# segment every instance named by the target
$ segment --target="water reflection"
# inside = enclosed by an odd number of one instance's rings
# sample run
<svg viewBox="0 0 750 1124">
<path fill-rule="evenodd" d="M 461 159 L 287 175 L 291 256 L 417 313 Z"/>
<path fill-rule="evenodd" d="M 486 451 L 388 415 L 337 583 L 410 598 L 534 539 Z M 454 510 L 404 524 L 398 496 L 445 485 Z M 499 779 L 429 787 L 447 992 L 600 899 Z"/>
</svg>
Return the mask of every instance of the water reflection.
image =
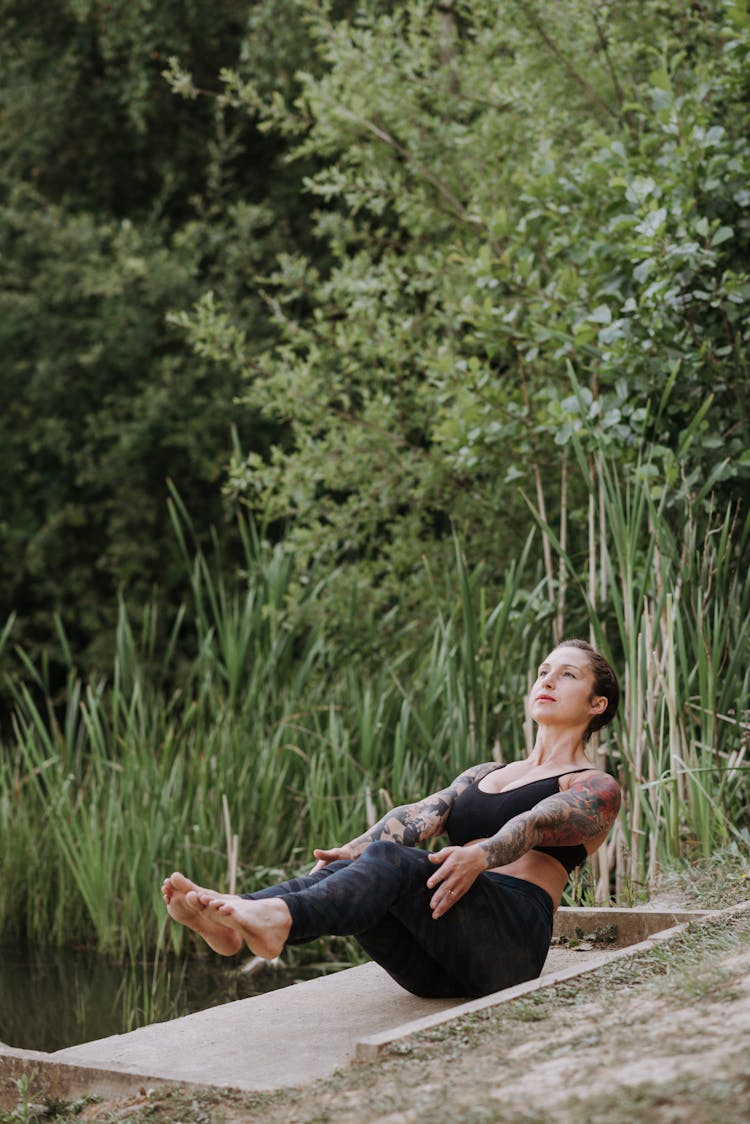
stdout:
<svg viewBox="0 0 750 1124">
<path fill-rule="evenodd" d="M 19 1048 L 50 1052 L 82 1042 L 89 1041 L 259 993 L 286 986 L 300 979 L 320 974 L 322 964 L 279 970 L 267 968 L 253 975 L 242 974 L 237 962 L 226 963 L 207 959 L 143 965 L 122 966 L 89 953 L 55 948 L 0 947 L 0 1042 Z M 343 965 L 327 965 L 328 970 Z"/>
</svg>

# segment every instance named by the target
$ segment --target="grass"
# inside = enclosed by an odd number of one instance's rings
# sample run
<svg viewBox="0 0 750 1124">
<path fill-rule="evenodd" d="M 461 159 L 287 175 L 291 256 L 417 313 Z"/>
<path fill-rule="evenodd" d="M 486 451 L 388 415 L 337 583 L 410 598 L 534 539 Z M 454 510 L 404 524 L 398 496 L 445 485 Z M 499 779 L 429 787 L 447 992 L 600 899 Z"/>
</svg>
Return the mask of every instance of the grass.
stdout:
<svg viewBox="0 0 750 1124">
<path fill-rule="evenodd" d="M 707 858 L 693 858 L 675 864 L 661 874 L 658 885 L 659 892 L 666 895 L 690 900 L 694 908 L 719 909 L 750 899 L 750 849 L 747 845 L 732 843 Z"/>
</svg>

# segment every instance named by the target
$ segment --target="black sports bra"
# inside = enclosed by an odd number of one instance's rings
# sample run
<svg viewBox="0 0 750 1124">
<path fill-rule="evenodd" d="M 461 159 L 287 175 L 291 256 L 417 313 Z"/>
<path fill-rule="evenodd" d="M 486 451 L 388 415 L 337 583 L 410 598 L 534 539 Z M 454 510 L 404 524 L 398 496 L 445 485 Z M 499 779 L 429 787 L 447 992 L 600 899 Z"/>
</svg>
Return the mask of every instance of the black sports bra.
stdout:
<svg viewBox="0 0 750 1124">
<path fill-rule="evenodd" d="M 456 798 L 446 821 L 446 831 L 452 844 L 461 846 L 473 840 L 491 837 L 512 818 L 530 809 L 546 798 L 559 792 L 559 780 L 561 776 L 590 770 L 590 766 L 554 776 L 541 779 L 497 793 L 487 793 L 479 788 L 479 781 L 475 782 Z M 550 855 L 558 861 L 569 874 L 586 860 L 587 852 L 583 844 L 563 846 L 540 846 L 533 849 Z"/>
</svg>

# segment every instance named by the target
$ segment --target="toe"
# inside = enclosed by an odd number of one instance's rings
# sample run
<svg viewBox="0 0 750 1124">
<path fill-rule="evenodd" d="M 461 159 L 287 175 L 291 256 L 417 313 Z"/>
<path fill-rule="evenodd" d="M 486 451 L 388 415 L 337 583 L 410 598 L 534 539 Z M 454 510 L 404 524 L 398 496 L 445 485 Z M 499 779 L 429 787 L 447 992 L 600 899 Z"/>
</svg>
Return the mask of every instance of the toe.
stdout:
<svg viewBox="0 0 750 1124">
<path fill-rule="evenodd" d="M 179 892 L 186 893 L 191 890 L 195 890 L 195 885 L 180 872 L 173 872 L 168 880 L 172 887 Z"/>
</svg>

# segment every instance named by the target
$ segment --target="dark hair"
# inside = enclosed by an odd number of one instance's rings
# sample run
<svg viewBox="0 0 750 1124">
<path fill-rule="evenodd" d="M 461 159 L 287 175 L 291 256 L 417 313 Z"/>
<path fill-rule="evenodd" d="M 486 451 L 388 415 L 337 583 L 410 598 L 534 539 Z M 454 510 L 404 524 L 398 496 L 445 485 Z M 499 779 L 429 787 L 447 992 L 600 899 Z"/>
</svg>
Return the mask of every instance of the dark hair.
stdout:
<svg viewBox="0 0 750 1124">
<path fill-rule="evenodd" d="M 583 734 L 583 742 L 587 742 L 592 733 L 604 727 L 614 719 L 618 708 L 620 693 L 619 685 L 614 671 L 606 659 L 587 642 L 580 639 L 567 639 L 562 641 L 557 645 L 555 650 L 562 647 L 575 647 L 587 653 L 594 680 L 593 694 L 603 696 L 607 699 L 607 706 L 603 712 L 593 717 Z"/>
</svg>

